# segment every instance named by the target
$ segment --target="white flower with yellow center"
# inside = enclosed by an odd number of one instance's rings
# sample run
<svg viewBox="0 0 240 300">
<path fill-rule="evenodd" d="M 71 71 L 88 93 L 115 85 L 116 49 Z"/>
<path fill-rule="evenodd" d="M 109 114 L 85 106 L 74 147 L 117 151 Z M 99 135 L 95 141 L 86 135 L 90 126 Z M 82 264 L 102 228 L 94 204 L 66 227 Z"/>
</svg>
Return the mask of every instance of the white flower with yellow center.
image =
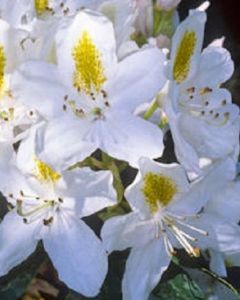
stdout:
<svg viewBox="0 0 240 300">
<path fill-rule="evenodd" d="M 131 207 L 133 212 L 123 216 L 115 217 L 105 222 L 101 235 L 107 251 L 121 250 L 131 247 L 131 251 L 127 261 L 122 286 L 124 300 L 147 300 L 151 291 L 158 283 L 163 273 L 167 269 L 176 248 L 183 248 L 191 256 L 199 257 L 200 249 L 213 248 L 218 250 L 218 241 L 214 230 L 223 223 L 222 218 L 210 215 L 204 218 L 204 206 L 214 195 L 219 188 L 233 179 L 235 175 L 235 167 L 232 160 L 224 161 L 210 169 L 206 177 L 189 185 L 185 171 L 180 165 L 174 164 L 166 165 L 157 163 L 145 158 L 140 160 L 140 170 L 134 182 L 127 188 L 125 196 Z M 204 219 L 203 227 L 199 221 L 200 218 Z"/>
<path fill-rule="evenodd" d="M 14 95 L 22 102 L 31 107 L 35 108 L 47 119 L 52 118 L 46 129 L 44 140 L 49 153 L 55 153 L 50 157 L 57 160 L 52 165 L 57 165 L 62 162 L 65 167 L 82 159 L 89 155 L 98 148 L 116 158 L 128 161 L 132 165 L 136 167 L 139 157 L 144 156 L 153 158 L 161 156 L 163 148 L 162 133 L 158 127 L 138 117 L 134 116 L 133 112 L 140 103 L 147 101 L 151 101 L 165 82 L 163 72 L 164 56 L 159 49 L 148 47 L 128 56 L 120 62 L 117 61 L 115 39 L 112 24 L 102 15 L 89 11 L 80 11 L 76 17 L 63 23 L 62 27 L 59 31 L 56 39 L 57 59 L 57 66 L 40 62 L 30 62 L 23 64 L 15 75 L 13 81 Z"/>
<path fill-rule="evenodd" d="M 229 52 L 219 45 L 212 44 L 201 52 L 203 40 L 206 15 L 205 11 L 193 10 L 190 14 L 178 27 L 173 37 L 172 45 L 171 56 L 168 68 L 169 86 L 169 92 L 165 102 L 165 107 L 174 141 L 175 145 L 175 150 L 178 160 L 190 171 L 199 172 L 199 160 L 203 158 L 215 161 L 230 155 L 236 158 L 239 151 L 239 143 L 238 139 L 239 131 L 239 110 L 237 106 L 232 103 L 230 93 L 225 89 L 219 86 L 230 78 L 233 72 L 233 64 Z"/>
<path fill-rule="evenodd" d="M 6 153 L 5 168 L 2 161 L 0 168 L 1 178 L 1 189 L 12 208 L 5 216 L 0 225 L 0 239 L 1 243 L 0 254 L 0 276 L 4 275 L 27 258 L 35 249 L 39 240 L 43 241 L 44 247 L 58 272 L 60 279 L 66 283 L 69 287 L 86 296 L 91 297 L 95 296 L 99 291 L 107 272 L 107 256 L 101 242 L 92 230 L 80 218 L 88 216 L 102 209 L 107 206 L 116 204 L 115 197 L 115 192 L 112 186 L 112 174 L 107 171 L 94 172 L 87 168 L 79 169 L 71 171 L 57 172 L 53 167 L 38 159 L 33 153 L 35 146 L 35 134 L 31 134 L 29 139 L 21 143 L 17 158 L 17 168 L 12 160 L 11 167 Z"/>
</svg>

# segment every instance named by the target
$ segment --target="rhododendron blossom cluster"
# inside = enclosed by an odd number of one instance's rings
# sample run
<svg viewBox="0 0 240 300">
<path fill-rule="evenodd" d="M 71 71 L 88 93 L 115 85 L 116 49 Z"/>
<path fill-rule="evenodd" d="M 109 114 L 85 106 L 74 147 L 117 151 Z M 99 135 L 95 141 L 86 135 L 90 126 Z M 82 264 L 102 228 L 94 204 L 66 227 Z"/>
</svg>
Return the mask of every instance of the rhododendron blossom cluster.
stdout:
<svg viewBox="0 0 240 300">
<path fill-rule="evenodd" d="M 215 40 L 205 48 L 203 44 L 208 2 L 190 11 L 186 18 L 180 22 L 177 10 L 180 1 L 106 0 L 0 0 L 0 190 L 3 196 L 2 200 L 8 208 L 0 223 L 0 275 L 3 276 L 30 256 L 41 242 L 61 280 L 71 289 L 87 297 L 94 297 L 99 293 L 109 270 L 108 257 L 112 251 L 131 250 L 126 260 L 121 291 L 124 300 L 147 300 L 172 262 L 183 249 L 189 257 L 204 257 L 209 263 L 209 269 L 221 276 L 226 276 L 227 265 L 240 266 L 240 187 L 237 170 L 239 151 L 239 107 L 232 102 L 231 94 L 223 85 L 233 74 L 234 66 L 230 53 L 223 46 L 223 40 Z M 175 157 L 169 161 L 163 154 L 171 150 L 166 146 L 168 133 L 172 135 Z M 87 216 L 102 220 L 103 224 L 98 229 L 86 220 Z M 134 174 L 129 181 L 125 180 L 126 173 Z"/>
</svg>

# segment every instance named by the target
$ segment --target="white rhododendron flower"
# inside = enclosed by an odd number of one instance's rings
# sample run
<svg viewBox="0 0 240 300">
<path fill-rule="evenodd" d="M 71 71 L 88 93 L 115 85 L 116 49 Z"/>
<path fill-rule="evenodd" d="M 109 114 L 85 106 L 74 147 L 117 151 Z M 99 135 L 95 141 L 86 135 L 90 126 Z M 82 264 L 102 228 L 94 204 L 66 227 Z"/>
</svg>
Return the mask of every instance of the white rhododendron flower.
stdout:
<svg viewBox="0 0 240 300">
<path fill-rule="evenodd" d="M 11 166 L 1 167 L 1 176 L 5 176 L 0 186 L 12 207 L 11 211 L 7 213 L 0 225 L 0 239 L 1 243 L 0 254 L 0 276 L 5 275 L 14 267 L 27 258 L 35 249 L 39 240 L 43 241 L 44 247 L 58 272 L 60 278 L 71 288 L 87 296 L 94 296 L 98 293 L 107 272 L 107 256 L 101 243 L 95 234 L 80 218 L 90 215 L 107 206 L 115 204 L 115 194 L 112 184 L 112 176 L 110 172 L 106 171 L 93 172 L 88 168 L 78 169 L 70 171 L 56 172 L 53 167 L 38 159 L 34 152 L 36 146 L 34 129 L 29 138 L 21 144 L 16 160 L 17 164 L 12 160 Z M 7 175 L 3 172 L 8 169 Z"/>
<path fill-rule="evenodd" d="M 110 252 L 117 250 L 122 250 L 132 246 L 130 254 L 127 261 L 122 286 L 124 300 L 137 299 L 147 299 L 151 291 L 157 284 L 170 263 L 171 256 L 175 254 L 175 248 L 184 248 L 189 255 L 198 257 L 201 249 L 211 248 L 218 249 L 218 239 L 224 239 L 227 230 L 232 227 L 237 230 L 232 224 L 225 224 L 222 218 L 211 214 L 205 215 L 203 208 L 221 186 L 225 185 L 235 177 L 234 163 L 230 160 L 224 161 L 212 168 L 202 180 L 189 184 L 184 170 L 180 165 L 174 164 L 166 165 L 154 162 L 148 159 L 141 159 L 139 173 L 135 180 L 127 189 L 125 195 L 133 211 L 125 216 L 115 217 L 105 222 L 101 235 L 106 248 Z M 216 238 L 216 231 L 218 227 L 225 228 Z"/>
<path fill-rule="evenodd" d="M 25 299 L 34 288 L 40 274 L 44 287 L 50 274 L 55 274 L 52 283 L 57 289 L 51 288 L 50 297 L 64 298 L 95 297 L 103 299 L 144 300 L 162 297 L 162 288 L 173 287 L 170 298 L 180 295 L 184 298 L 193 289 L 200 298 L 201 286 L 190 270 L 194 267 L 197 272 L 206 274 L 235 294 L 239 294 L 230 268 L 235 267 L 234 272 L 240 272 L 240 195 L 239 140 L 240 126 L 239 107 L 232 102 L 230 90 L 235 92 L 237 81 L 233 61 L 229 52 L 223 46 L 225 37 L 214 40 L 208 47 L 203 46 L 208 1 L 202 2 L 198 8 L 190 9 L 188 17 L 180 23 L 184 5 L 177 7 L 181 0 L 0 0 L 0 273 L 1 279 L 0 298 Z M 211 295 L 219 296 L 218 285 L 214 284 Z M 206 296 L 211 284 L 205 279 L 206 290 L 201 294 Z M 30 268 L 17 267 L 27 260 Z M 234 73 L 233 81 L 226 84 Z M 41 297 L 41 286 L 37 296 Z"/>
<path fill-rule="evenodd" d="M 52 153 L 51 158 L 56 157 L 57 163 L 63 161 L 63 164 L 68 165 L 83 159 L 99 148 L 115 158 L 128 161 L 132 165 L 136 167 L 139 157 L 144 156 L 155 158 L 161 156 L 163 147 L 161 130 L 156 126 L 138 117 L 134 116 L 133 111 L 140 103 L 151 100 L 166 81 L 163 72 L 164 56 L 158 49 L 150 47 L 131 54 L 121 61 L 117 62 L 116 51 L 116 46 L 112 24 L 103 16 L 90 11 L 82 11 L 59 31 L 56 39 L 57 53 L 57 66 L 53 65 L 35 62 L 30 62 L 23 64 L 15 75 L 13 81 L 14 94 L 20 102 L 36 108 L 42 116 L 48 119 L 53 118 L 47 127 L 44 139 L 48 153 Z M 52 154 L 57 152 L 57 157 Z"/>
<path fill-rule="evenodd" d="M 219 86 L 232 76 L 233 70 L 233 63 L 227 50 L 221 47 L 209 46 L 202 53 L 201 50 L 203 41 L 204 27 L 206 20 L 206 13 L 202 11 L 196 10 L 191 12 L 188 18 L 179 25 L 174 35 L 172 43 L 171 58 L 169 64 L 168 74 L 170 80 L 168 97 L 166 99 L 165 107 L 174 141 L 176 154 L 180 162 L 190 171 L 199 172 L 199 158 L 207 158 L 213 161 L 220 159 L 228 155 L 237 156 L 239 151 L 239 143 L 238 139 L 239 131 L 239 110 L 237 106 L 232 103 L 230 93 L 225 89 Z"/>
</svg>

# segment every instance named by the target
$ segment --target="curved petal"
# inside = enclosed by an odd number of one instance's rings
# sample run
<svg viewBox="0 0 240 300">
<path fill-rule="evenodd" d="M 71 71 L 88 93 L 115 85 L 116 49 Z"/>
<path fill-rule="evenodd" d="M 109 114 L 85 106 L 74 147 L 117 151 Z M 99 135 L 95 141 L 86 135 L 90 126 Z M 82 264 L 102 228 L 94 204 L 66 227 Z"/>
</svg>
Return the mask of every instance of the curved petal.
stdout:
<svg viewBox="0 0 240 300">
<path fill-rule="evenodd" d="M 62 86 L 58 80 L 57 68 L 53 65 L 38 61 L 29 61 L 22 64 L 19 68 L 13 75 L 11 81 L 11 87 L 13 95 L 16 99 L 30 108 L 37 109 L 39 113 L 47 119 L 63 114 L 63 110 L 62 107 L 66 93 L 64 86 Z"/>
<path fill-rule="evenodd" d="M 154 236 L 155 230 L 153 222 L 147 221 L 142 221 L 138 213 L 130 213 L 123 216 L 114 217 L 106 221 L 103 226 L 101 233 L 102 240 L 104 245 L 106 249 L 109 253 L 116 250 L 120 251 L 130 247 L 139 248 L 144 246 L 152 240 L 154 240 Z"/>
<path fill-rule="evenodd" d="M 133 211 L 139 213 L 142 219 L 148 219 L 152 217 L 151 215 L 150 208 L 144 198 L 143 194 L 141 190 L 142 189 L 143 181 L 142 174 L 139 172 L 136 177 L 134 181 L 131 185 L 126 188 L 125 193 L 125 197 L 129 203 Z"/>
<path fill-rule="evenodd" d="M 166 81 L 164 73 L 164 68 L 165 56 L 158 48 L 148 47 L 131 54 L 125 58 L 119 63 L 117 72 L 113 80 L 108 83 L 106 89 L 112 102 L 113 107 L 117 110 L 123 109 L 130 112 L 134 111 L 140 104 L 150 101 L 155 97 L 164 85 Z"/>
<path fill-rule="evenodd" d="M 62 27 L 59 31 L 56 37 L 56 43 L 58 67 L 61 74 L 61 77 L 67 86 L 72 87 L 74 86 L 74 74 L 78 63 L 81 62 L 81 68 L 90 68 L 90 71 L 94 72 L 96 65 L 93 64 L 98 62 L 104 74 L 103 74 L 106 79 L 112 76 L 115 70 L 117 60 L 116 55 L 116 49 L 114 31 L 111 22 L 104 16 L 96 12 L 88 10 L 80 10 L 77 15 L 66 24 L 64 23 Z M 90 74 L 89 71 L 83 71 L 90 81 L 95 78 L 89 78 Z M 74 52 L 75 50 L 82 54 L 77 57 L 74 57 Z M 96 62 L 92 60 L 93 66 L 88 60 L 92 58 L 96 58 Z"/>
<path fill-rule="evenodd" d="M 35 222 L 28 224 L 24 224 L 23 219 L 14 211 L 10 211 L 4 218 L 0 225 L 0 245 L 1 243 L 0 252 L 0 276 L 7 274 L 11 269 L 19 264 L 25 260 L 35 249 L 37 245 L 38 241 L 37 236 L 39 232 L 40 226 L 40 222 Z"/>
<path fill-rule="evenodd" d="M 202 208 L 206 206 L 209 201 L 214 198 L 221 188 L 224 187 L 235 178 L 236 174 L 236 169 L 234 161 L 231 159 L 227 159 L 213 165 L 212 165 L 202 178 L 200 178 L 191 184 L 189 192 L 185 193 L 181 200 L 172 204 L 173 213 L 175 211 L 176 214 L 192 215 L 198 213 Z"/>
<path fill-rule="evenodd" d="M 201 173 L 199 166 L 199 158 L 193 146 L 185 140 L 180 129 L 178 125 L 181 114 L 175 112 L 172 106 L 171 101 L 168 97 L 165 102 L 165 111 L 167 115 L 169 122 L 169 124 L 174 143 L 174 150 L 177 158 L 179 162 L 183 165 L 186 170 L 190 172 L 194 172 L 197 174 Z"/>
<path fill-rule="evenodd" d="M 98 11 L 102 12 L 105 15 L 113 22 L 116 36 L 117 44 L 118 47 L 122 45 L 126 40 L 129 40 L 130 36 L 134 30 L 133 25 L 135 18 L 135 10 L 134 3 L 130 0 L 124 0 L 120 1 L 116 0 L 113 0 L 109 1 L 100 1 L 100 5 L 98 9 Z"/>
<path fill-rule="evenodd" d="M 94 233 L 84 222 L 72 215 L 62 213 L 55 219 L 49 231 L 48 235 L 45 236 L 44 241 L 44 246 L 58 272 L 60 279 L 66 283 L 68 287 L 88 297 L 93 297 L 97 295 L 107 273 L 107 256 L 100 241 Z"/>
<path fill-rule="evenodd" d="M 238 181 L 236 182 L 231 182 L 226 186 L 220 187 L 218 192 L 214 195 L 210 201 L 209 200 L 206 207 L 206 211 L 210 213 L 214 213 L 218 214 L 224 218 L 226 218 L 230 221 L 237 224 L 239 222 L 240 218 L 240 203 L 239 199 L 240 191 L 240 182 Z"/>
<path fill-rule="evenodd" d="M 224 255 L 220 252 L 212 250 L 210 250 L 210 269 L 217 274 L 222 277 L 227 277 L 227 272 L 224 259 Z"/>
<path fill-rule="evenodd" d="M 214 160 L 223 158 L 229 155 L 234 156 L 235 150 L 239 143 L 238 137 L 239 135 L 239 123 L 238 119 L 235 119 L 235 122 L 221 126 L 210 124 L 196 117 L 186 114 L 182 114 L 179 120 L 178 125 L 180 131 L 184 140 L 190 145 L 194 148 L 199 157 L 212 159 Z M 239 109 L 236 107 L 237 111 Z M 191 126 L 188 125 L 191 124 Z"/>
<path fill-rule="evenodd" d="M 138 167 L 138 162 L 140 157 L 156 158 L 161 157 L 163 150 L 163 135 L 161 129 L 156 125 L 144 120 L 139 117 L 133 116 L 130 114 L 117 111 L 119 112 L 114 111 L 106 117 L 106 121 L 101 123 L 102 125 L 99 136 L 102 137 L 99 139 L 100 143 L 99 147 L 108 154 L 118 159 L 127 161 L 132 167 Z"/>
<path fill-rule="evenodd" d="M 76 198 L 76 213 L 81 217 L 88 216 L 108 206 L 117 204 L 116 196 L 116 192 L 113 187 L 113 177 L 110 171 L 99 171 L 95 172 L 88 168 L 82 168 L 70 171 L 66 171 L 63 175 L 68 187 L 66 193 L 67 196 L 70 196 Z"/>
<path fill-rule="evenodd" d="M 217 86 L 226 81 L 232 76 L 234 69 L 234 65 L 230 54 L 227 50 L 222 47 L 208 46 L 202 53 L 200 61 L 199 70 L 195 79 L 196 85 L 200 88 Z"/>
<path fill-rule="evenodd" d="M 198 69 L 200 61 L 201 50 L 203 41 L 204 31 L 206 19 L 206 13 L 201 11 L 194 10 L 178 27 L 173 37 L 172 42 L 171 58 L 169 68 L 169 79 L 174 80 L 177 84 L 181 84 L 192 78 L 196 73 Z"/>
<path fill-rule="evenodd" d="M 162 239 L 156 240 L 142 248 L 132 249 L 127 261 L 122 285 L 123 297 L 124 300 L 147 300 L 151 292 L 160 280 L 162 275 L 168 267 L 170 263 L 171 259 L 166 252 L 164 247 L 164 243 Z"/>
<path fill-rule="evenodd" d="M 240 230 L 239 226 L 230 222 L 226 219 L 221 217 L 221 216 L 210 213 L 204 212 L 197 217 L 193 217 L 188 219 L 188 225 L 194 226 L 194 227 L 207 232 L 207 234 L 198 233 L 197 231 L 194 232 L 194 236 L 197 240 L 196 246 L 203 250 L 209 249 L 224 253 L 230 253 L 239 252 L 240 246 Z M 185 232 L 189 234 L 193 234 L 193 229 L 186 229 Z"/>
<path fill-rule="evenodd" d="M 54 166 L 56 170 L 63 170 L 76 163 L 84 159 L 97 149 L 97 147 L 95 144 L 85 140 L 85 137 L 89 131 L 91 127 L 91 123 L 86 120 L 75 120 L 64 116 L 62 117 L 53 119 L 52 121 L 48 123 L 44 136 L 43 145 L 44 145 L 43 149 L 41 153 L 39 153 L 39 158 L 48 164 Z"/>
</svg>

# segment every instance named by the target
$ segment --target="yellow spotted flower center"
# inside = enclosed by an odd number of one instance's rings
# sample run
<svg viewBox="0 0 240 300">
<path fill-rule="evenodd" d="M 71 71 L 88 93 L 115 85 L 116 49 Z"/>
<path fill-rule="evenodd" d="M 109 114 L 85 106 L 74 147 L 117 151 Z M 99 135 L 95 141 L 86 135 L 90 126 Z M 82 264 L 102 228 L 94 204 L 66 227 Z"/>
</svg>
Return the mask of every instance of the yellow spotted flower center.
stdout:
<svg viewBox="0 0 240 300">
<path fill-rule="evenodd" d="M 58 181 L 61 177 L 61 175 L 54 170 L 48 165 L 46 164 L 42 161 L 41 160 L 35 159 L 36 172 L 36 176 L 39 180 L 39 181 L 47 183 L 54 183 Z"/>
<path fill-rule="evenodd" d="M 152 214 L 156 213 L 159 209 L 161 207 L 165 207 L 170 203 L 177 191 L 177 186 L 175 182 L 169 177 L 159 174 L 155 174 L 151 172 L 150 172 L 145 175 L 144 180 L 142 191 L 143 194 L 146 202 L 149 206 L 150 210 Z"/>
<path fill-rule="evenodd" d="M 179 84 L 186 80 L 190 70 L 190 67 L 191 59 L 194 53 L 196 46 L 197 39 L 196 37 L 196 33 L 193 31 L 186 31 L 178 47 L 173 67 L 173 77 L 175 81 Z"/>
<path fill-rule="evenodd" d="M 73 84 L 75 88 L 79 91 L 84 91 L 87 95 L 94 91 L 99 92 L 102 86 L 106 80 L 104 73 L 104 68 L 101 59 L 101 54 L 93 42 L 88 32 L 84 31 L 79 41 L 77 42 L 72 51 L 72 55 L 75 63 L 75 70 L 73 78 Z"/>
<path fill-rule="evenodd" d="M 47 10 L 48 6 L 48 0 L 35 0 L 35 9 L 37 14 L 40 15 L 42 14 Z"/>
<path fill-rule="evenodd" d="M 6 64 L 6 59 L 3 46 L 0 45 L 0 96 L 3 91 L 4 89 L 4 75 Z"/>
</svg>

